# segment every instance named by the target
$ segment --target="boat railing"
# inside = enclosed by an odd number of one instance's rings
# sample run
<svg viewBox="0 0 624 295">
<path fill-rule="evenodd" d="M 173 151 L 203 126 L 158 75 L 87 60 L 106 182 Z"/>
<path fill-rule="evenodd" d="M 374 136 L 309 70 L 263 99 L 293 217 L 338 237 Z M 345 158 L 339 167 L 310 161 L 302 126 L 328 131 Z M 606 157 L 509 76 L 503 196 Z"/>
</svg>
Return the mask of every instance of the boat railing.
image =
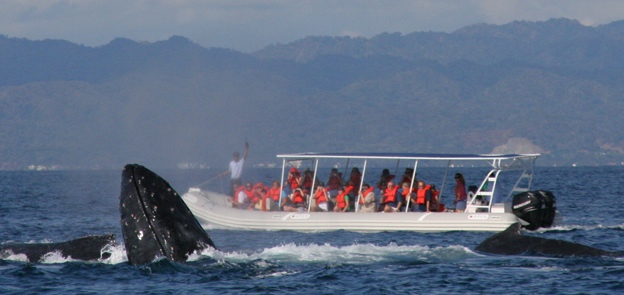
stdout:
<svg viewBox="0 0 624 295">
<path fill-rule="evenodd" d="M 400 160 L 414 161 L 412 180 L 415 178 L 419 160 L 426 160 L 438 161 L 442 160 L 447 161 L 447 165 L 440 193 L 443 193 L 449 169 L 453 161 L 471 161 L 484 160 L 492 169 L 486 176 L 477 190 L 472 199 L 467 201 L 466 212 L 492 212 L 492 207 L 497 203 L 505 202 L 514 194 L 525 191 L 530 189 L 534 163 L 539 154 L 480 154 L 476 155 L 472 154 L 463 155 L 398 153 L 394 154 L 382 153 L 300 153 L 292 154 L 276 155 L 282 159 L 282 170 L 281 177 L 282 191 L 285 184 L 285 170 L 288 162 L 300 162 L 308 159 L 314 163 L 313 181 L 308 200 L 307 211 L 311 211 L 311 204 L 315 194 L 318 167 L 319 159 L 346 159 L 345 176 L 351 159 L 360 159 L 364 161 L 362 173 L 362 181 L 366 173 L 367 161 L 371 159 L 382 160 L 397 160 L 396 169 L 398 170 Z M 523 170 L 521 175 L 505 198 L 502 197 L 498 184 L 498 176 L 501 171 L 515 171 Z M 358 196 L 355 201 L 355 212 L 359 211 L 359 201 L 363 180 L 357 189 Z M 407 199 L 406 211 L 408 210 L 411 199 Z M 282 206 L 281 197 L 278 206 Z M 413 181 L 409 191 L 413 189 Z"/>
</svg>

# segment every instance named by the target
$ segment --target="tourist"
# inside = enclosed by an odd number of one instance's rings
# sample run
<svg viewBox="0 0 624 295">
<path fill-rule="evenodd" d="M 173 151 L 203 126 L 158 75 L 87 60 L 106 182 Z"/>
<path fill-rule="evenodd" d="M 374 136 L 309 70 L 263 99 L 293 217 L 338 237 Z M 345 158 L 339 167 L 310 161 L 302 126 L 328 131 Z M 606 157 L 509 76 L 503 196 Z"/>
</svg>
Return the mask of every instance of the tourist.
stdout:
<svg viewBox="0 0 624 295">
<path fill-rule="evenodd" d="M 376 185 L 379 190 L 382 191 L 387 187 L 387 183 L 395 178 L 395 175 L 391 175 L 388 169 L 383 169 L 379 180 Z"/>
<path fill-rule="evenodd" d="M 408 202 L 409 204 L 409 211 L 418 211 L 416 203 L 416 193 L 415 195 L 416 188 L 410 188 L 411 184 L 410 182 L 403 182 L 401 186 L 400 193 L 400 194 L 405 201 L 407 206 Z"/>
<path fill-rule="evenodd" d="M 338 172 L 337 168 L 332 168 L 330 172 L 329 178 L 327 182 L 327 187 L 326 187 L 329 194 L 334 197 L 338 194 L 338 190 L 342 185 L 342 174 Z"/>
<path fill-rule="evenodd" d="M 429 209 L 431 198 L 430 186 L 426 185 L 424 181 L 418 181 L 418 187 L 416 193 L 416 197 L 417 211 L 422 212 L 430 212 Z"/>
<path fill-rule="evenodd" d="M 292 203 L 293 207 L 297 208 L 298 211 L 302 212 L 306 211 L 306 193 L 300 188 L 296 188 L 293 193 L 292 196 Z"/>
<path fill-rule="evenodd" d="M 281 210 L 282 210 L 286 212 L 297 212 L 299 211 L 297 207 L 295 207 L 291 198 L 291 196 L 287 196 L 283 198 L 282 197 Z"/>
<path fill-rule="evenodd" d="M 304 190 L 310 192 L 313 184 L 314 174 L 309 168 L 306 168 L 301 178 L 300 185 Z M 318 181 L 315 182 L 318 183 Z"/>
<path fill-rule="evenodd" d="M 415 185 L 417 184 L 417 179 L 415 176 L 417 175 L 414 173 L 414 169 L 410 168 L 406 168 L 404 174 L 402 175 L 401 184 L 405 182 L 408 182 Z M 415 177 L 414 178 L 414 179 L 411 178 Z"/>
<path fill-rule="evenodd" d="M 466 186 L 465 179 L 461 173 L 457 173 L 455 174 L 455 178 L 456 184 L 454 190 L 455 198 L 454 202 L 455 206 L 455 212 L 463 212 L 466 208 L 466 197 L 467 199 Z"/>
<path fill-rule="evenodd" d="M 252 204 L 253 209 L 259 210 L 263 210 L 264 202 L 263 200 L 266 195 L 264 196 L 261 195 L 261 191 L 264 190 L 268 190 L 268 189 L 263 183 L 259 182 L 253 186 L 254 192 L 254 197 L 252 200 Z"/>
<path fill-rule="evenodd" d="M 295 189 L 299 187 L 301 183 L 302 178 L 301 177 L 300 171 L 296 168 L 295 167 L 291 167 L 289 171 L 289 174 L 287 179 L 288 187 L 290 188 L 290 192 L 294 193 Z"/>
<path fill-rule="evenodd" d="M 430 203 L 429 210 L 433 212 L 440 212 L 441 206 L 440 208 L 441 204 L 439 198 L 439 192 L 436 188 L 434 184 L 430 185 L 430 189 L 431 199 Z"/>
<path fill-rule="evenodd" d="M 398 191 L 398 186 L 396 186 L 392 180 L 387 183 L 387 188 L 383 191 L 382 196 L 382 200 L 380 203 L 381 211 L 389 213 L 398 211 L 402 205 L 402 200 Z"/>
<path fill-rule="evenodd" d="M 238 152 L 233 152 L 233 160 L 229 164 L 228 170 L 218 175 L 221 177 L 228 174 L 231 174 L 230 181 L 230 196 L 234 196 L 235 190 L 234 185 L 240 186 L 242 183 L 242 175 L 244 162 L 248 156 L 249 144 L 248 142 L 245 142 L 245 150 L 242 160 Z"/>
<path fill-rule="evenodd" d="M 367 183 L 362 184 L 362 189 L 359 195 L 359 201 L 360 207 L 358 212 L 368 213 L 375 212 L 376 206 L 376 197 L 374 191 L 374 187 L 372 187 Z"/>
<path fill-rule="evenodd" d="M 357 167 L 353 167 L 351 171 L 349 182 L 355 187 L 359 187 L 361 183 L 361 179 L 362 175 Z"/>
<path fill-rule="evenodd" d="M 338 194 L 336 197 L 336 204 L 334 208 L 334 212 L 347 212 L 350 208 L 350 204 L 348 192 L 346 191 L 344 187 L 338 190 Z"/>
<path fill-rule="evenodd" d="M 246 186 L 241 186 L 237 189 L 236 206 L 237 208 L 245 210 L 253 210 L 253 207 L 251 205 L 252 202 L 255 197 L 253 188 L 252 184 L 249 182 L 244 185 Z"/>
<path fill-rule="evenodd" d="M 263 210 L 273 211 L 277 210 L 277 204 L 279 204 L 279 202 L 281 194 L 281 188 L 278 180 L 274 180 L 272 184 L 271 188 L 269 188 L 267 192 L 266 201 L 264 201 L 264 208 Z"/>
<path fill-rule="evenodd" d="M 312 211 L 321 212 L 327 212 L 328 210 L 328 194 L 327 190 L 324 185 L 321 181 L 321 183 L 319 183 L 316 189 L 314 196 L 315 203 L 313 207 Z"/>
</svg>

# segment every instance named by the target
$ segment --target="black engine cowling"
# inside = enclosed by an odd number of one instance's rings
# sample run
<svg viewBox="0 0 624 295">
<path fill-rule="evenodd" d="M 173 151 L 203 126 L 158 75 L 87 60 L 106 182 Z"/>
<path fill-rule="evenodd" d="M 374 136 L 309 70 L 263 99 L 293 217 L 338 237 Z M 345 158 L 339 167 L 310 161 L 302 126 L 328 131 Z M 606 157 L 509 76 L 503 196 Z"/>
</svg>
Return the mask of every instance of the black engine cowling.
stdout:
<svg viewBox="0 0 624 295">
<path fill-rule="evenodd" d="M 518 194 L 513 197 L 512 206 L 512 212 L 519 218 L 529 223 L 525 228 L 533 230 L 543 227 L 550 227 L 554 223 L 556 208 L 556 198 L 550 191 L 539 190 L 535 191 L 529 191 Z"/>
</svg>

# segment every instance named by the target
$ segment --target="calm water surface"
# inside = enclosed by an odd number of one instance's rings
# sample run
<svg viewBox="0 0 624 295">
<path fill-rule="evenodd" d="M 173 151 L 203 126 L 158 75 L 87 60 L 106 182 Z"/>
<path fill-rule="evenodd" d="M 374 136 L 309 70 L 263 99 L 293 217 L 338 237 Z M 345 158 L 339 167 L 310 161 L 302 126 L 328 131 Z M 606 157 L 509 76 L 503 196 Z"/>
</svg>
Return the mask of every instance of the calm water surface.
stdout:
<svg viewBox="0 0 624 295">
<path fill-rule="evenodd" d="M 93 234 L 113 233 L 117 235 L 120 246 L 114 249 L 112 258 L 98 262 L 86 262 L 51 256 L 42 263 L 26 263 L 16 256 L 0 259 L 0 294 L 45 293 L 59 294 L 78 293 L 150 293 L 157 294 L 216 293 L 361 294 L 365 292 L 384 294 L 402 293 L 417 294 L 497 293 L 510 294 L 550 293 L 555 294 L 621 294 L 624 290 L 624 260 L 609 258 L 567 258 L 483 255 L 472 251 L 477 244 L 491 234 L 458 232 L 424 234 L 405 232 L 357 233 L 340 231 L 315 233 L 302 233 L 283 231 L 265 232 L 212 230 L 208 232 L 220 250 L 206 250 L 184 264 L 162 261 L 139 267 L 127 264 L 119 225 L 118 200 L 121 171 L 64 171 L 60 172 L 0 172 L 0 242 L 56 242 Z M 624 167 L 571 167 L 567 168 L 537 168 L 533 188 L 552 190 L 557 197 L 558 207 L 565 217 L 561 226 L 528 234 L 577 242 L 609 250 L 624 250 L 624 214 L 622 209 L 624 192 Z M 214 171 L 171 171 L 156 171 L 181 194 L 189 187 L 213 177 Z M 250 170 L 246 172 L 249 180 L 268 182 L 278 177 L 279 170 Z M 433 172 L 418 172 L 422 179 L 437 179 L 445 171 L 433 168 Z M 477 182 L 477 172 L 463 171 L 471 183 Z M 222 184 L 219 180 L 208 183 L 211 188 L 219 190 Z"/>
</svg>

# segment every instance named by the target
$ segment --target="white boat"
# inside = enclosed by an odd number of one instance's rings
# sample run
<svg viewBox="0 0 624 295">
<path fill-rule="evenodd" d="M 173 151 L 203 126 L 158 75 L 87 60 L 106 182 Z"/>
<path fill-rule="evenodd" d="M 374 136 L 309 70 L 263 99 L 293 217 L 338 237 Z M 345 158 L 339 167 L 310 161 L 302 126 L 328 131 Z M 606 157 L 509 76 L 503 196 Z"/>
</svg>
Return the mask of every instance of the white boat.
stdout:
<svg viewBox="0 0 624 295">
<path fill-rule="evenodd" d="M 445 182 L 450 168 L 457 169 L 457 165 L 487 167 L 483 180 L 469 200 L 465 212 L 454 212 L 450 210 L 439 212 L 361 213 L 357 212 L 338 213 L 332 212 L 305 212 L 253 211 L 233 208 L 230 198 L 223 194 L 195 187 L 190 188 L 188 192 L 183 195 L 183 199 L 204 228 L 222 228 L 246 230 L 274 230 L 319 231 L 344 230 L 363 232 L 396 231 L 432 232 L 453 231 L 481 231 L 498 232 L 517 222 L 530 226 L 531 220 L 524 220 L 513 213 L 512 207 L 523 209 L 533 218 L 540 215 L 533 228 L 553 224 L 554 212 L 548 221 L 541 222 L 545 206 L 541 203 L 528 209 L 526 198 L 521 200 L 522 204 L 512 204 L 513 195 L 529 192 L 534 172 L 534 163 L 540 154 L 461 154 L 369 153 L 298 153 L 277 155 L 282 161 L 282 176 L 281 183 L 284 183 L 284 174 L 291 161 L 299 163 L 309 161 L 314 165 L 314 180 L 318 177 L 317 173 L 320 160 L 329 160 L 335 164 L 337 160 L 346 161 L 347 169 L 351 161 L 362 161 L 362 179 L 365 179 L 369 163 L 378 164 L 382 161 L 396 161 L 396 171 L 401 161 L 408 162 L 415 178 L 420 163 L 429 167 L 446 167 L 440 190 L 443 193 L 453 185 Z M 514 174 L 514 179 L 506 192 L 502 192 L 499 186 L 501 176 L 509 172 Z M 554 198 L 546 211 L 555 212 Z M 442 202 L 452 203 L 454 197 L 447 197 Z"/>
</svg>

